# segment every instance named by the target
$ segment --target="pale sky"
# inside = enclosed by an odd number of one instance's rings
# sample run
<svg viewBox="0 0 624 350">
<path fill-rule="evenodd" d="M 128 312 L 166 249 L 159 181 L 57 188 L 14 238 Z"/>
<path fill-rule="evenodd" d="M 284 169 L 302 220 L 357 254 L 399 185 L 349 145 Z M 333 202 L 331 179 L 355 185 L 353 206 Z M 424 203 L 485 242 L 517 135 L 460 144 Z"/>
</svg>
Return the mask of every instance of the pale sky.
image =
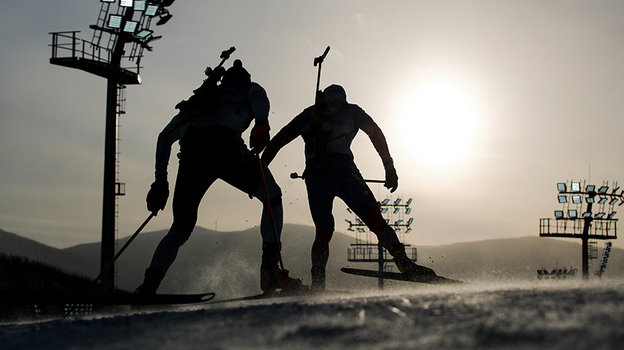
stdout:
<svg viewBox="0 0 624 350">
<path fill-rule="evenodd" d="M 120 181 L 126 182 L 126 196 L 119 199 L 119 237 L 132 234 L 148 214 L 144 199 L 153 177 L 156 136 L 174 115 L 174 105 L 202 83 L 204 67 L 218 63 L 220 51 L 233 46 L 254 80 L 266 88 L 271 102 L 270 120 L 273 134 L 313 101 L 317 70 L 312 61 L 329 45 L 331 50 L 323 66 L 321 87 L 337 82 L 346 88 L 348 100 L 366 110 L 384 131 L 399 174 L 398 196 L 413 199 L 414 230 L 406 238 L 416 246 L 486 239 L 538 235 L 538 220 L 561 208 L 556 199 L 556 182 L 578 180 L 600 185 L 605 181 L 620 181 L 624 186 L 624 163 L 622 158 L 624 119 L 624 3 L 620 0 L 426 1 L 306 0 L 235 1 L 178 0 L 169 8 L 174 17 L 166 25 L 152 28 L 163 37 L 143 59 L 142 85 L 127 87 L 126 114 L 120 122 Z M 80 38 L 90 39 L 100 6 L 99 0 L 4 1 L 0 13 L 0 165 L 0 228 L 59 248 L 100 240 L 106 81 L 87 72 L 49 64 L 51 31 L 81 30 Z M 219 181 L 208 191 L 200 209 L 199 226 L 222 231 L 242 230 L 259 224 L 261 205 Z M 299 139 L 283 149 L 270 166 L 284 194 L 285 222 L 312 225 L 303 181 L 289 179 L 289 173 L 303 171 L 303 142 Z M 360 132 L 352 147 L 364 178 L 383 178 L 382 163 L 366 136 Z M 170 200 L 165 211 L 148 224 L 147 231 L 169 228 L 171 221 Z M 338 231 L 346 232 L 349 216 L 343 203 L 337 199 L 334 210 Z M 380 201 L 390 195 L 383 186 L 372 184 L 371 188 Z M 177 145 L 172 156 L 169 181 L 174 188 Z"/>
</svg>

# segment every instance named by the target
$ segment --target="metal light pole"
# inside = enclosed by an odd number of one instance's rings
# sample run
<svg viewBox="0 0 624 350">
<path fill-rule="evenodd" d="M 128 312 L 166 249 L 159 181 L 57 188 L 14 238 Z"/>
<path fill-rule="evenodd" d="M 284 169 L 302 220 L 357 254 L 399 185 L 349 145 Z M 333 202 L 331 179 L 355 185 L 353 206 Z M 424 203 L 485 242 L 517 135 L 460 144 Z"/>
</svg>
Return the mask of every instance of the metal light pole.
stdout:
<svg viewBox="0 0 624 350">
<path fill-rule="evenodd" d="M 124 100 L 120 95 L 126 85 L 140 84 L 140 63 L 144 49 L 151 51 L 150 41 L 161 39 L 149 28 L 153 18 L 158 18 L 156 25 L 163 25 L 172 17 L 167 8 L 176 0 L 100 0 L 101 6 L 96 25 L 89 26 L 94 32 L 90 41 L 77 38 L 78 31 L 52 33 L 52 55 L 49 63 L 72 68 L 80 69 L 107 79 L 103 190 L 101 256 L 101 270 L 112 260 L 115 254 L 116 208 L 116 197 L 125 194 L 125 185 L 117 180 L 118 128 L 119 116 L 125 113 L 123 106 Z M 100 279 L 102 289 L 109 292 L 114 290 L 114 265 Z M 128 64 L 132 68 L 124 68 Z"/>
<path fill-rule="evenodd" d="M 602 240 L 617 239 L 617 225 L 618 219 L 614 219 L 617 212 L 613 209 L 616 204 L 620 206 L 624 204 L 624 190 L 619 192 L 620 188 L 617 183 L 613 183 L 610 192 L 608 183 L 605 183 L 597 189 L 595 185 L 587 184 L 575 180 L 568 183 L 557 183 L 558 200 L 563 206 L 562 210 L 555 210 L 555 221 L 548 218 L 540 218 L 540 228 L 539 237 L 577 238 L 582 240 L 582 276 L 586 281 L 589 277 L 589 261 L 591 257 L 589 253 L 590 239 L 597 239 Z M 593 213 L 594 204 L 598 205 L 598 213 Z"/>
</svg>

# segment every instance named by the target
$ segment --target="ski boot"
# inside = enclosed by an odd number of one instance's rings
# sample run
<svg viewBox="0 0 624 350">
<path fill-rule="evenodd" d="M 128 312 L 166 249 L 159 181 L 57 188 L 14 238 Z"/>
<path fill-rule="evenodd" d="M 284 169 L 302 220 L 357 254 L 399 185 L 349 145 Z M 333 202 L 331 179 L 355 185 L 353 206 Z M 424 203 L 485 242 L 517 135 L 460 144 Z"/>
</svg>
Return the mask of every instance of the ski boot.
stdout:
<svg viewBox="0 0 624 350">
<path fill-rule="evenodd" d="M 139 286 L 137 288 L 134 293 L 136 294 L 149 295 L 155 295 L 158 288 L 165 275 L 165 272 L 161 270 L 154 268 L 150 267 L 146 269 L 143 283 Z"/>
<path fill-rule="evenodd" d="M 325 269 L 321 267 L 315 266 L 314 265 L 311 269 L 311 285 L 310 287 L 312 291 L 317 292 L 321 292 L 325 291 L 326 287 L 325 282 Z"/>
<path fill-rule="evenodd" d="M 292 278 L 288 276 L 289 271 L 284 269 L 279 269 L 279 249 L 276 243 L 267 243 L 263 245 L 263 249 L 260 280 L 261 288 L 264 294 L 269 294 L 277 292 L 282 293 L 287 293 L 300 292 L 306 290 L 306 288 L 302 283 L 301 279 Z"/>
<path fill-rule="evenodd" d="M 401 273 L 408 275 L 431 276 L 437 276 L 433 269 L 414 263 L 407 255 L 405 251 L 405 246 L 400 243 L 395 243 L 389 252 L 393 256 L 393 260 Z"/>
</svg>

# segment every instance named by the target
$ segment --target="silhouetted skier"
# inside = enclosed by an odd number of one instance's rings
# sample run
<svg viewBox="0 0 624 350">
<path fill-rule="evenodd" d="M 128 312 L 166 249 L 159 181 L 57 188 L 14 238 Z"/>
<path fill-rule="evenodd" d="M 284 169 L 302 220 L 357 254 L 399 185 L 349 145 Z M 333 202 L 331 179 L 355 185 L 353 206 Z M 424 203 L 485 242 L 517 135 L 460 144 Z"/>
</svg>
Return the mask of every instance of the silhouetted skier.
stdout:
<svg viewBox="0 0 624 350">
<path fill-rule="evenodd" d="M 172 143 L 180 141 L 179 165 L 173 200 L 173 223 L 167 235 L 161 240 L 145 273 L 144 282 L 137 288 L 136 293 L 154 294 L 177 255 L 179 248 L 190 236 L 196 224 L 199 204 L 206 191 L 217 178 L 262 201 L 264 197 L 257 156 L 270 141 L 268 115 L 270 106 L 265 90 L 258 84 L 251 81 L 251 75 L 243 68 L 241 60 L 235 60 L 233 67 L 223 73 L 223 68 L 211 73 L 209 77 L 188 101 L 183 101 L 176 106 L 180 111 L 160 133 L 157 141 L 155 179 L 147 196 L 147 209 L 152 212 L 164 209 L 169 194 L 167 170 Z M 265 205 L 262 212 L 261 227 L 262 242 L 261 289 L 266 293 L 277 289 L 294 288 L 301 286 L 301 280 L 289 278 L 286 271 L 279 268 L 280 238 L 283 221 L 283 211 L 280 188 L 276 183 L 268 168 L 264 165 L 264 172 L 275 224 L 275 233 Z M 254 119 L 256 123 L 251 131 L 250 142 L 251 152 L 240 137 Z M 222 76 L 221 84 L 217 85 Z"/>
<path fill-rule="evenodd" d="M 312 289 L 325 290 L 325 270 L 329 254 L 329 244 L 335 228 L 332 210 L 334 197 L 340 197 L 347 205 L 377 236 L 382 245 L 390 252 L 399 270 L 406 274 L 436 275 L 433 270 L 416 264 L 407 257 L 404 245 L 400 243 L 394 230 L 385 221 L 381 214 L 377 201 L 355 165 L 350 147 L 352 141 L 360 129 L 366 133 L 380 156 L 385 170 L 385 187 L 394 192 L 398 186 L 398 177 L 383 133 L 370 116 L 361 108 L 354 104 L 347 103 L 345 90 L 340 85 L 331 85 L 322 92 L 318 91 L 315 105 L 307 108 L 279 131 L 277 135 L 270 141 L 262 156 L 262 160 L 269 165 L 281 148 L 299 136 L 303 138 L 305 145 L 306 166 L 303 176 L 305 180 L 311 214 L 316 230 L 316 236 L 312 248 Z"/>
</svg>

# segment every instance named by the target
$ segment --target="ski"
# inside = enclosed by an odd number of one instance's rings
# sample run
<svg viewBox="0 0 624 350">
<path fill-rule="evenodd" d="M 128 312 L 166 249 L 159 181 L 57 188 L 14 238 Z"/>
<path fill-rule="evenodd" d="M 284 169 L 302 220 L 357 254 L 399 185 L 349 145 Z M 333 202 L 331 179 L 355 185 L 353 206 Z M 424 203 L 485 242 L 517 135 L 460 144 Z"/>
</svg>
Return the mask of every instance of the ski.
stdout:
<svg viewBox="0 0 624 350">
<path fill-rule="evenodd" d="M 416 275 L 409 275 L 397 272 L 384 272 L 380 273 L 379 271 L 359 269 L 353 268 L 341 268 L 341 271 L 350 274 L 361 276 L 371 277 L 396 280 L 429 284 L 455 284 L 464 283 L 461 281 L 452 279 L 440 276 Z"/>
<path fill-rule="evenodd" d="M 343 291 L 315 291 L 308 289 L 304 290 L 296 291 L 290 291 L 286 292 L 278 291 L 270 293 L 264 293 L 253 295 L 221 300 L 211 301 L 210 304 L 221 303 L 255 300 L 292 297 L 303 296 L 319 296 L 333 294 L 343 294 L 349 292 Z"/>
<path fill-rule="evenodd" d="M 186 304 L 192 304 L 208 302 L 215 297 L 215 293 L 183 294 L 166 294 L 144 295 L 129 293 L 68 293 L 50 292 L 44 293 L 33 291 L 17 292 L 4 291 L 0 293 L 0 304 L 9 305 L 21 305 L 78 304 L 109 305 L 163 305 Z"/>
</svg>

